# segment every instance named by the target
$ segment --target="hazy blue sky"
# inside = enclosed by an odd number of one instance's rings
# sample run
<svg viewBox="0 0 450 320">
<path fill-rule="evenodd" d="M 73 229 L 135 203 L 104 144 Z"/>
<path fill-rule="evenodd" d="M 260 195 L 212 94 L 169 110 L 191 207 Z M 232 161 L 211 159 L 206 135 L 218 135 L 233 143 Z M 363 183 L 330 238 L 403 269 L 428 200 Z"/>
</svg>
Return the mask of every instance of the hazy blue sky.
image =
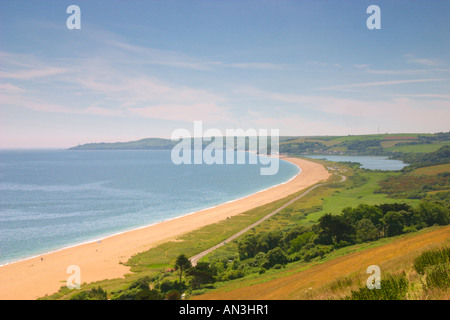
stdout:
<svg viewBox="0 0 450 320">
<path fill-rule="evenodd" d="M 125 141 L 151 137 L 170 138 L 172 131 L 178 128 L 193 130 L 193 120 L 202 120 L 205 128 L 280 129 L 280 135 L 337 135 L 378 133 L 419 132 L 450 131 L 450 1 L 380 1 L 376 0 L 332 1 L 223 1 L 91 1 L 0 1 L 0 147 L 68 147 L 82 143 Z M 73 3 L 81 8 L 81 30 L 68 30 L 66 8 Z M 365 23 L 370 16 L 365 10 L 373 3 L 381 8 L 381 30 L 369 30 Z"/>
</svg>

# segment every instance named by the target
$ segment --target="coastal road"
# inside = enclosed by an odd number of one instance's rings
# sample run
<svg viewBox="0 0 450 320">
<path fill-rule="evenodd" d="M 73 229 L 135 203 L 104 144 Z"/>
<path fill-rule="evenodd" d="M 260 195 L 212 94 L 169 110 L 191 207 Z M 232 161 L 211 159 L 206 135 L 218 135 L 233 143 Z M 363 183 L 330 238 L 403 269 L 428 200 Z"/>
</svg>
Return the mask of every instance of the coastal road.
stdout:
<svg viewBox="0 0 450 320">
<path fill-rule="evenodd" d="M 304 192 L 302 194 L 291 200 L 277 209 L 273 211 L 254 223 L 243 229 L 237 233 L 233 235 L 224 241 L 190 258 L 191 263 L 194 267 L 198 262 L 199 260 L 211 252 L 240 236 L 251 229 L 255 227 L 264 221 L 270 218 L 274 215 L 278 213 L 282 210 L 298 200 L 316 188 L 323 185 L 328 183 L 321 183 L 315 185 Z M 342 180 L 338 182 L 343 182 L 346 180 L 346 176 L 342 175 L 338 175 Z"/>
</svg>

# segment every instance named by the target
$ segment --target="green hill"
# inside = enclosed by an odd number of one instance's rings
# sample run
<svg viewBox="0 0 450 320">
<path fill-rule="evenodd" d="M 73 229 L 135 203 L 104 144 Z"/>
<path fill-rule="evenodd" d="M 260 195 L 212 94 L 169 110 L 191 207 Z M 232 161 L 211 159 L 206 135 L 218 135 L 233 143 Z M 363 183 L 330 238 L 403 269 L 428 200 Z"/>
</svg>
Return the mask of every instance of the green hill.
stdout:
<svg viewBox="0 0 450 320">
<path fill-rule="evenodd" d="M 450 132 L 445 133 L 427 134 L 414 133 L 394 134 L 360 135 L 336 136 L 283 136 L 279 137 L 279 152 L 282 154 L 299 155 L 312 154 L 334 154 L 357 155 L 377 155 L 392 156 L 413 153 L 427 153 L 436 151 L 445 146 L 450 146 Z M 168 139 L 154 138 L 141 139 L 141 140 L 125 142 L 101 143 L 91 143 L 80 145 L 70 148 L 70 150 L 169 150 L 179 142 Z M 207 145 L 211 142 L 203 141 L 203 146 Z M 248 138 L 245 143 L 248 147 Z"/>
<path fill-rule="evenodd" d="M 106 142 L 98 143 L 90 143 L 76 146 L 69 149 L 70 150 L 156 150 L 171 149 L 176 143 L 168 139 L 152 138 L 147 138 L 136 141 L 124 142 L 104 143 Z"/>
<path fill-rule="evenodd" d="M 319 154 L 334 154 L 357 155 L 384 155 L 391 156 L 396 154 L 415 153 L 426 153 L 435 151 L 444 146 L 450 146 L 450 132 L 445 133 L 427 134 L 412 133 L 398 134 L 362 135 L 336 136 L 290 137 L 286 137 L 280 138 L 280 153 L 287 153 L 295 155 L 301 155 L 314 153 Z"/>
</svg>

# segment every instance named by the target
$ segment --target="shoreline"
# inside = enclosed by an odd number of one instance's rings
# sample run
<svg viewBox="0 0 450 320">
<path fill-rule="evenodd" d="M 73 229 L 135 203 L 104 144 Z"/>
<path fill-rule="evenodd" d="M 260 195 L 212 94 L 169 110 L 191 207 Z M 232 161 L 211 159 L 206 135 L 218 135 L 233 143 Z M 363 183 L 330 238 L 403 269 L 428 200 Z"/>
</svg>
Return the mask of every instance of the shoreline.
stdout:
<svg viewBox="0 0 450 320">
<path fill-rule="evenodd" d="M 82 283 L 122 277 L 129 272 L 129 268 L 123 265 L 131 256 L 149 249 L 161 243 L 174 240 L 181 235 L 207 225 L 213 224 L 256 207 L 272 202 L 304 189 L 328 178 L 330 174 L 322 165 L 308 160 L 296 158 L 281 158 L 300 168 L 299 173 L 286 182 L 267 188 L 247 196 L 194 212 L 145 226 L 107 236 L 90 241 L 57 250 L 0 266 L 0 299 L 34 299 L 57 292 L 65 283 L 70 274 L 66 273 L 67 267 L 71 265 L 80 266 Z"/>
<path fill-rule="evenodd" d="M 58 252 L 64 250 L 83 245 L 101 241 L 110 237 L 117 236 L 126 233 L 135 231 L 141 229 L 151 227 L 160 223 L 167 222 L 202 211 L 207 210 L 211 210 L 220 206 L 228 204 L 233 202 L 238 201 L 265 191 L 288 183 L 294 179 L 301 174 L 302 170 L 298 165 L 296 165 L 299 170 L 299 172 L 288 180 L 284 182 L 275 185 L 255 192 L 244 196 L 208 207 L 194 211 L 170 218 L 156 222 L 137 227 L 135 227 L 121 231 L 116 232 L 97 237 L 98 238 L 91 239 L 76 243 L 64 246 L 60 248 L 54 249 L 44 252 L 35 254 L 12 261 L 0 264 L 0 268 L 8 265 L 26 261 L 46 255 Z M 281 157 L 280 160 L 284 160 Z M 287 161 L 291 163 L 293 162 Z"/>
</svg>

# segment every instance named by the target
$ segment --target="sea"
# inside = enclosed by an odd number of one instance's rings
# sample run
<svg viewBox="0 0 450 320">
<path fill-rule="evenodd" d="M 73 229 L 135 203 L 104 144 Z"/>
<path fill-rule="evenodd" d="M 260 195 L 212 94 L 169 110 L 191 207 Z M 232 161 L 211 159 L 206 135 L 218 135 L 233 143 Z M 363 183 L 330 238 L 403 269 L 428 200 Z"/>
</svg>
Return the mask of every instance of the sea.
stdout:
<svg viewBox="0 0 450 320">
<path fill-rule="evenodd" d="M 252 194 L 289 181 L 302 170 L 290 162 L 280 160 L 278 173 L 274 175 L 261 175 L 260 167 L 268 167 L 259 161 L 253 165 L 249 157 L 261 157 L 247 152 L 245 164 L 186 164 L 176 165 L 171 161 L 171 150 L 0 150 L 0 265 L 6 264 L 87 242 L 98 241 L 105 237 L 168 220 L 245 197 Z"/>
</svg>

